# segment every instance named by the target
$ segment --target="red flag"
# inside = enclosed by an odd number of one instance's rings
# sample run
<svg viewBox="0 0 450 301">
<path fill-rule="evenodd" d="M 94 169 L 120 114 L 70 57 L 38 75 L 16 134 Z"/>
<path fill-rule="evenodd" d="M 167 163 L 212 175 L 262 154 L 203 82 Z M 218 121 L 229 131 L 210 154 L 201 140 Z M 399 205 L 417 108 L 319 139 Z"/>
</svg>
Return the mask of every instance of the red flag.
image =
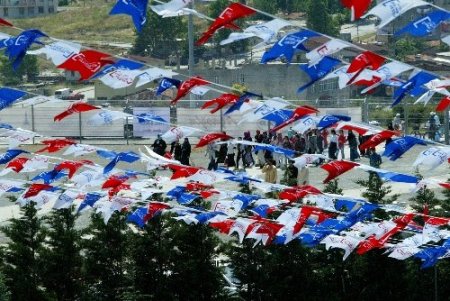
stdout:
<svg viewBox="0 0 450 301">
<path fill-rule="evenodd" d="M 442 98 L 436 108 L 436 112 L 441 112 L 445 110 L 450 104 L 450 98 L 449 96 L 445 96 L 447 97 Z"/>
<path fill-rule="evenodd" d="M 346 72 L 350 74 L 355 72 L 357 73 L 347 82 L 347 86 L 353 83 L 353 82 L 359 75 L 363 70 L 367 68 L 371 68 L 372 70 L 376 70 L 382 66 L 386 59 L 372 52 L 368 51 L 364 51 L 353 59 L 352 63 L 351 63 Z"/>
<path fill-rule="evenodd" d="M 189 78 L 189 79 L 181 83 L 180 87 L 178 89 L 176 97 L 171 102 L 172 106 L 174 104 L 180 99 L 189 93 L 193 88 L 197 86 L 207 85 L 210 83 L 199 76 L 196 76 L 196 77 Z"/>
<path fill-rule="evenodd" d="M 211 133 L 206 135 L 205 135 L 202 137 L 201 138 L 196 146 L 196 148 L 202 147 L 205 146 L 213 141 L 218 139 L 227 140 L 234 138 L 224 133 Z"/>
<path fill-rule="evenodd" d="M 112 188 L 108 191 L 108 194 L 110 198 L 112 197 L 122 190 L 129 190 L 131 189 L 131 185 L 126 183 L 124 183 Z"/>
<path fill-rule="evenodd" d="M 13 24 L 2 18 L 0 18 L 0 25 L 2 25 L 11 27 L 15 26 Z"/>
<path fill-rule="evenodd" d="M 289 119 L 277 126 L 271 129 L 272 133 L 279 130 L 305 116 L 305 115 L 317 113 L 320 111 L 315 108 L 310 106 L 304 106 L 298 107 L 294 110 L 293 114 Z"/>
<path fill-rule="evenodd" d="M 170 208 L 170 205 L 169 205 L 165 203 L 155 202 L 151 202 L 150 204 L 149 202 L 147 214 L 146 214 L 143 219 L 145 223 L 146 222 L 151 219 L 162 211 L 162 210 Z"/>
<path fill-rule="evenodd" d="M 29 159 L 24 157 L 20 157 L 14 159 L 7 164 L 5 168 L 10 168 L 17 173 L 18 173 L 23 169 L 24 165 Z"/>
<path fill-rule="evenodd" d="M 80 161 L 64 161 L 57 165 L 54 169 L 58 171 L 60 171 L 64 169 L 68 169 L 69 171 L 68 177 L 69 179 L 73 177 L 77 170 L 84 165 L 94 165 L 94 163 L 92 161 L 88 160 L 84 160 Z"/>
<path fill-rule="evenodd" d="M 230 231 L 235 222 L 235 221 L 231 219 L 227 219 L 219 222 L 209 222 L 209 226 L 215 229 L 219 230 L 220 233 L 228 234 Z"/>
<path fill-rule="evenodd" d="M 376 134 L 371 137 L 366 141 L 359 146 L 361 150 L 367 149 L 370 148 L 374 148 L 378 145 L 395 135 L 399 135 L 399 133 L 389 130 L 384 130 Z"/>
<path fill-rule="evenodd" d="M 46 145 L 48 145 L 46 147 L 42 149 L 37 151 L 37 153 L 47 151 L 50 153 L 56 152 L 70 145 L 76 144 L 76 142 L 72 140 L 68 139 L 53 139 L 51 140 L 45 140 L 41 142 Z"/>
<path fill-rule="evenodd" d="M 226 27 L 230 29 L 240 29 L 239 27 L 232 23 L 234 20 L 254 14 L 256 11 L 246 6 L 239 3 L 233 3 L 227 7 L 215 20 L 210 26 L 207 31 L 203 33 L 199 40 L 196 43 L 197 46 L 201 45 L 207 42 L 213 35 L 217 30 L 223 27 Z"/>
<path fill-rule="evenodd" d="M 217 98 L 208 101 L 204 103 L 201 109 L 205 109 L 212 106 L 217 104 L 217 107 L 210 111 L 211 115 L 227 105 L 236 102 L 239 98 L 239 96 L 234 94 L 226 93 L 227 94 L 223 94 Z"/>
<path fill-rule="evenodd" d="M 360 164 L 354 162 L 341 160 L 342 161 L 333 161 L 328 163 L 321 166 L 321 168 L 325 170 L 329 173 L 327 178 L 322 183 L 326 183 L 332 180 L 342 174 L 350 170 L 356 166 L 359 166 Z"/>
<path fill-rule="evenodd" d="M 280 229 L 284 227 L 284 225 L 276 223 L 272 221 L 265 221 L 265 220 L 260 223 L 260 228 L 259 226 L 255 233 L 262 234 L 266 234 L 268 237 L 266 244 L 267 245 L 271 243 L 275 236 L 280 230 Z"/>
<path fill-rule="evenodd" d="M 442 187 L 448 189 L 450 189 L 450 183 L 446 182 L 441 182 L 443 183 L 437 183 Z M 450 164 L 450 161 L 449 162 Z"/>
<path fill-rule="evenodd" d="M 54 121 L 59 121 L 75 113 L 87 112 L 87 111 L 99 109 L 99 107 L 94 106 L 87 103 L 82 102 L 78 102 L 78 103 L 71 104 L 68 109 L 59 114 L 54 117 Z"/>
<path fill-rule="evenodd" d="M 53 186 L 46 184 L 32 184 L 25 193 L 23 197 L 23 198 L 27 198 L 32 197 L 37 195 L 43 190 L 49 190 L 53 188 Z"/>
<path fill-rule="evenodd" d="M 56 67 L 62 69 L 71 71 L 75 71 L 79 72 L 80 76 L 80 80 L 84 80 L 88 79 L 98 72 L 104 66 L 108 64 L 112 64 L 113 62 L 107 59 L 111 55 L 93 50 L 84 50 L 76 54 L 72 55 L 68 60 Z"/>
<path fill-rule="evenodd" d="M 117 187 L 117 186 L 121 185 L 127 181 L 130 177 L 126 176 L 122 176 L 112 175 L 103 183 L 101 188 L 104 189 Z"/>
<path fill-rule="evenodd" d="M 187 166 L 183 166 L 171 164 L 168 165 L 168 166 L 173 172 L 171 179 L 173 180 L 175 179 L 187 177 L 191 176 L 198 172 L 200 169 L 201 168 Z"/>
<path fill-rule="evenodd" d="M 214 187 L 211 185 L 207 185 L 202 183 L 196 182 L 190 182 L 186 184 L 186 190 L 189 191 L 197 191 L 211 189 Z"/>
<path fill-rule="evenodd" d="M 321 194 L 322 192 L 316 188 L 310 185 L 305 185 L 301 186 L 296 186 L 285 189 L 279 194 L 279 198 L 289 200 L 290 202 L 294 202 L 304 197 L 309 194 Z"/>
<path fill-rule="evenodd" d="M 372 1 L 373 0 L 341 0 L 342 5 L 347 8 L 351 9 L 351 20 L 352 22 L 361 18 L 362 15 L 366 12 L 370 5 Z"/>
</svg>

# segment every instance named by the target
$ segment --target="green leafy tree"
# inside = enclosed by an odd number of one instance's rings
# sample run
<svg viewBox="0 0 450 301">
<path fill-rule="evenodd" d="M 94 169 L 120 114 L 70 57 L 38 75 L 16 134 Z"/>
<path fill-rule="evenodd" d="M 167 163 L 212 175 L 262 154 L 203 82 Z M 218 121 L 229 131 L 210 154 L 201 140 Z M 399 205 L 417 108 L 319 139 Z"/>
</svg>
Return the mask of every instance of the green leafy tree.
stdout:
<svg viewBox="0 0 450 301">
<path fill-rule="evenodd" d="M 0 300 L 9 301 L 11 296 L 11 295 L 5 282 L 5 278 L 2 272 L 0 272 Z"/>
<path fill-rule="evenodd" d="M 137 35 L 131 53 L 143 56 L 150 56 L 163 59 L 167 58 L 170 55 L 178 52 L 182 52 L 182 48 L 181 45 L 185 44 L 176 40 L 179 39 L 185 39 L 186 31 L 187 26 L 183 26 L 182 18 L 163 18 L 152 12 L 147 13 L 147 21 L 141 32 Z"/>
<path fill-rule="evenodd" d="M 80 239 L 81 235 L 80 231 L 75 229 L 75 224 L 76 216 L 72 209 L 62 209 L 52 211 L 46 219 L 47 225 L 46 233 L 48 237 L 42 255 L 42 259 L 45 263 L 43 266 L 43 283 L 49 293 L 53 294 L 56 300 L 75 300 L 80 297 L 81 287 L 81 267 L 82 259 L 80 253 Z"/>
<path fill-rule="evenodd" d="M 82 242 L 84 257 L 83 277 L 86 290 L 82 299 L 87 300 L 122 300 L 122 293 L 124 293 L 129 285 L 128 279 L 125 273 L 125 265 L 127 258 L 127 226 L 125 222 L 125 214 L 121 213 L 114 213 L 106 225 L 101 214 L 91 214 L 91 223 L 85 231 Z"/>
<path fill-rule="evenodd" d="M 23 83 L 23 78 L 25 75 L 29 82 L 34 81 L 39 73 L 39 70 L 36 56 L 27 55 L 18 69 L 14 70 L 11 63 L 6 56 L 0 56 L 0 79 L 3 84 L 9 86 L 13 85 L 17 85 Z"/>
<path fill-rule="evenodd" d="M 361 195 L 366 198 L 370 202 L 376 204 L 389 204 L 397 200 L 398 195 L 394 195 L 388 196 L 392 191 L 391 186 L 386 185 L 384 181 L 375 173 L 371 172 L 369 176 L 368 180 L 357 180 L 356 183 L 367 189 Z"/>
<path fill-rule="evenodd" d="M 425 48 L 426 47 L 424 43 L 420 39 L 404 38 L 398 40 L 394 42 L 395 55 L 398 59 L 403 60 L 409 55 L 414 55 L 422 52 Z"/>
<path fill-rule="evenodd" d="M 5 248 L 3 256 L 4 274 L 6 278 L 6 282 L 11 293 L 11 299 L 20 301 L 31 300 L 45 300 L 45 296 L 42 287 L 42 262 L 40 256 L 45 238 L 42 226 L 42 220 L 37 215 L 37 210 L 34 203 L 30 203 L 21 208 L 22 217 L 12 219 L 10 224 L 1 230 L 9 240 Z"/>
<path fill-rule="evenodd" d="M 307 27 L 320 33 L 321 33 L 333 36 L 337 36 L 339 33 L 339 29 L 332 16 L 329 12 L 327 6 L 327 0 L 316 0 L 314 1 L 310 1 L 308 6 L 307 13 Z"/>
</svg>

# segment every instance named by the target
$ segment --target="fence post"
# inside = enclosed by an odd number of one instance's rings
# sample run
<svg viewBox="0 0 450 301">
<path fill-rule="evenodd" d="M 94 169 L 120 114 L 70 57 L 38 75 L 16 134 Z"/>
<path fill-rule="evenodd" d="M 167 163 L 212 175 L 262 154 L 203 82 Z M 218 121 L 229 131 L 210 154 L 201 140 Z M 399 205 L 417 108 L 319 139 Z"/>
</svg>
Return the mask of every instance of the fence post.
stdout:
<svg viewBox="0 0 450 301">
<path fill-rule="evenodd" d="M 82 142 L 82 122 L 81 111 L 79 114 L 79 139 L 81 145 Z"/>
<path fill-rule="evenodd" d="M 224 125 L 223 116 L 223 111 L 224 110 L 220 109 L 220 132 L 223 132 Z"/>
<path fill-rule="evenodd" d="M 126 131 L 125 129 L 126 139 L 127 145 L 129 145 L 129 119 L 127 118 L 129 118 L 127 115 L 126 119 L 126 123 L 125 127 Z"/>
<path fill-rule="evenodd" d="M 406 135 L 408 134 L 409 122 L 409 112 L 408 108 L 409 104 L 409 97 L 405 99 L 404 102 L 404 135 Z"/>
<path fill-rule="evenodd" d="M 444 111 L 444 130 L 445 144 L 450 144 L 449 125 L 450 127 L 449 108 L 448 106 Z"/>
<path fill-rule="evenodd" d="M 34 133 L 35 130 L 35 122 L 34 109 L 34 105 L 31 105 L 31 128 Z M 32 140 L 33 146 L 35 143 L 35 138 L 34 135 Z"/>
</svg>

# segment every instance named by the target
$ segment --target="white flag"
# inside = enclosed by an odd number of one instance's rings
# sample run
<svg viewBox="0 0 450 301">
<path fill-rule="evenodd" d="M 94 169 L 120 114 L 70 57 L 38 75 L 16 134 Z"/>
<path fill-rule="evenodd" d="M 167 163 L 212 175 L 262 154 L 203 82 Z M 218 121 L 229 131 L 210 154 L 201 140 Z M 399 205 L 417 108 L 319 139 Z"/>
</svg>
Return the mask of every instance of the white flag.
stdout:
<svg viewBox="0 0 450 301">
<path fill-rule="evenodd" d="M 195 94 L 193 95 L 201 96 L 205 95 L 209 90 L 210 92 L 210 88 L 203 86 L 198 86 L 191 89 L 190 93 Z"/>
<path fill-rule="evenodd" d="M 413 167 L 416 167 L 420 165 L 423 165 L 429 168 L 429 170 L 432 170 L 436 168 L 448 160 L 450 153 L 449 151 L 445 151 L 445 150 L 433 147 L 428 149 L 421 152 L 413 164 Z"/>
<path fill-rule="evenodd" d="M 383 84 L 383 81 L 391 79 L 399 75 L 404 72 L 411 70 L 413 67 L 409 65 L 396 61 L 394 61 L 389 63 L 385 64 L 376 70 L 376 76 L 381 78 L 381 80 L 373 85 L 368 87 L 360 92 L 364 94 L 372 90 L 382 84 Z"/>
<path fill-rule="evenodd" d="M 53 97 L 39 96 L 34 96 L 36 97 L 29 98 L 25 100 L 15 103 L 14 106 L 28 106 L 40 104 L 45 103 L 49 104 L 50 103 L 62 103 L 65 101 L 64 100 Z"/>
<path fill-rule="evenodd" d="M 131 86 L 137 77 L 142 74 L 142 70 L 133 70 L 118 68 L 98 78 L 104 83 L 104 84 L 114 89 L 125 88 Z"/>
<path fill-rule="evenodd" d="M 79 193 L 75 191 L 69 190 L 67 190 L 63 193 L 62 193 L 56 201 L 53 207 L 55 209 L 62 209 L 69 208 L 77 197 L 79 196 Z"/>
<path fill-rule="evenodd" d="M 291 104 L 281 98 L 275 97 L 277 98 L 272 98 L 267 100 L 251 112 L 249 112 L 242 116 L 242 117 L 238 124 L 240 124 L 244 122 L 253 122 L 259 120 L 264 117 L 272 113 L 281 109 L 285 108 Z"/>
<path fill-rule="evenodd" d="M 377 5 L 366 13 L 363 17 L 364 18 L 370 15 L 376 15 L 380 20 L 379 28 L 383 27 L 407 11 L 413 8 L 420 6 L 431 5 L 425 1 L 417 0 L 385 0 Z"/>
<path fill-rule="evenodd" d="M 23 166 L 23 169 L 19 173 L 34 172 L 38 170 L 48 169 L 49 159 L 48 157 L 36 155 L 36 156 L 27 161 Z"/>
<path fill-rule="evenodd" d="M 155 67 L 154 67 L 143 70 L 141 70 L 141 74 L 138 76 L 138 80 L 136 84 L 136 88 L 151 82 L 157 79 L 165 77 L 169 77 L 170 78 L 178 74 L 169 70 L 167 70 Z"/>
<path fill-rule="evenodd" d="M 443 42 L 450 46 L 450 35 L 448 35 L 443 38 L 442 39 Z"/>
<path fill-rule="evenodd" d="M 9 148 L 15 148 L 22 144 L 29 142 L 35 137 L 39 136 L 39 135 L 33 132 L 25 130 L 19 128 L 14 131 L 13 131 L 11 135 L 8 135 L 7 139 L 9 143 Z"/>
<path fill-rule="evenodd" d="M 308 130 L 316 128 L 317 122 L 320 120 L 316 117 L 310 116 L 306 116 L 302 118 L 301 118 L 296 125 L 292 127 L 292 130 L 301 134 L 303 134 Z"/>
<path fill-rule="evenodd" d="M 360 238 L 356 238 L 348 236 L 341 236 L 333 234 L 329 235 L 321 241 L 321 244 L 325 244 L 325 247 L 327 251 L 331 248 L 336 248 L 343 249 L 345 252 L 344 257 L 343 255 L 343 260 L 347 260 L 346 259 L 351 253 L 359 244 L 362 239 Z"/>
<path fill-rule="evenodd" d="M 157 14 L 163 17 L 172 17 L 186 15 L 192 12 L 193 11 L 189 9 L 185 9 L 191 1 L 192 0 L 173 0 L 166 3 L 157 5 L 151 5 L 150 8 Z"/>
<path fill-rule="evenodd" d="M 81 156 L 83 155 L 93 153 L 100 149 L 98 148 L 90 145 L 80 144 L 72 144 L 74 145 L 70 145 L 63 154 L 65 156 L 69 155 L 73 155 L 75 157 Z"/>
<path fill-rule="evenodd" d="M 167 132 L 162 135 L 162 139 L 164 139 L 169 144 L 177 140 L 179 140 L 185 137 L 187 137 L 191 136 L 195 133 L 201 131 L 200 129 L 184 126 L 180 126 L 178 127 L 174 127 L 170 128 Z"/>
<path fill-rule="evenodd" d="M 133 115 L 118 111 L 114 111 L 102 109 L 101 111 L 91 116 L 87 122 L 87 124 L 91 126 L 95 126 L 112 125 L 115 120 L 124 119 L 128 117 L 132 117 Z"/>
<path fill-rule="evenodd" d="M 325 156 L 320 154 L 304 154 L 301 156 L 293 159 L 294 161 L 294 166 L 300 169 L 304 168 L 307 164 L 312 164 L 316 162 L 320 159 L 329 159 Z"/>
<path fill-rule="evenodd" d="M 243 204 L 243 202 L 239 200 L 220 200 L 218 201 L 217 201 L 213 209 L 213 211 L 217 212 L 221 212 L 231 217 L 235 217 L 239 213 L 242 208 Z"/>
<path fill-rule="evenodd" d="M 326 75 L 322 80 L 322 81 L 334 78 L 338 78 L 339 88 L 341 89 L 345 88 L 350 80 L 353 76 L 353 74 L 351 74 L 347 73 L 347 69 L 351 65 L 347 64 Z"/>
<path fill-rule="evenodd" d="M 15 187 L 20 188 L 22 188 L 24 184 L 24 183 L 16 181 L 1 179 L 0 180 L 0 196 L 1 196 L 9 190 Z"/>
<path fill-rule="evenodd" d="M 40 49 L 27 51 L 27 54 L 37 55 L 44 54 L 48 60 L 52 60 L 53 64 L 57 66 L 63 63 L 67 60 L 73 55 L 79 53 L 81 48 L 81 45 L 72 42 L 64 41 L 59 41 L 46 45 Z"/>
<path fill-rule="evenodd" d="M 228 235 L 233 235 L 235 232 L 238 236 L 239 241 L 241 244 L 247 232 L 248 227 L 252 224 L 256 222 L 256 220 L 249 219 L 245 218 L 237 218 L 234 223 L 229 232 Z"/>
<path fill-rule="evenodd" d="M 341 40 L 337 39 L 333 39 L 318 47 L 312 50 L 306 54 L 306 57 L 309 61 L 309 66 L 314 65 L 321 61 L 325 56 L 328 56 L 340 51 L 341 50 L 347 47 L 349 47 L 349 44 Z"/>
<path fill-rule="evenodd" d="M 257 47 L 264 45 L 262 44 L 267 44 L 276 39 L 278 31 L 284 27 L 292 25 L 286 21 L 279 19 L 274 19 L 268 22 L 250 26 L 240 33 L 235 32 L 230 34 L 230 36 L 226 39 L 221 41 L 219 45 L 225 45 L 236 41 L 253 37 L 261 38 L 264 41 L 256 46 Z"/>
</svg>

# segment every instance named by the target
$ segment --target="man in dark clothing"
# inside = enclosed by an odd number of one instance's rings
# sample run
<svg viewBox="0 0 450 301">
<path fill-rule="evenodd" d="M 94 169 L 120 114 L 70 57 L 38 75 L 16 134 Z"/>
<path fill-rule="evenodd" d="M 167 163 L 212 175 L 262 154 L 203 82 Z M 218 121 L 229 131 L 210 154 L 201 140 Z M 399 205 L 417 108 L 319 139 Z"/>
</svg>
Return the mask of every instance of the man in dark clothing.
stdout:
<svg viewBox="0 0 450 301">
<path fill-rule="evenodd" d="M 352 130 L 350 130 L 348 131 L 347 140 L 349 145 L 350 151 L 350 160 L 353 161 L 354 161 L 360 157 L 357 148 L 358 150 L 358 144 L 357 139 L 355 135 Z"/>
<path fill-rule="evenodd" d="M 167 145 L 165 141 L 161 138 L 161 134 L 159 134 L 158 133 L 157 138 L 154 142 L 152 146 L 153 147 L 153 151 L 158 154 L 162 156 L 164 156 L 166 149 Z"/>
<path fill-rule="evenodd" d="M 175 160 L 180 161 L 181 161 L 182 152 L 182 148 L 181 145 L 178 140 L 176 140 L 171 144 L 171 148 L 170 152 L 173 156 Z"/>
<path fill-rule="evenodd" d="M 188 138 L 184 138 L 184 141 L 181 147 L 181 164 L 186 165 L 190 165 L 189 162 L 190 162 L 191 146 L 190 142 L 189 142 Z"/>
<path fill-rule="evenodd" d="M 370 154 L 369 158 L 370 162 L 370 166 L 377 168 L 379 168 L 382 162 L 381 156 L 377 153 L 375 148 L 371 148 L 370 150 Z"/>
</svg>

